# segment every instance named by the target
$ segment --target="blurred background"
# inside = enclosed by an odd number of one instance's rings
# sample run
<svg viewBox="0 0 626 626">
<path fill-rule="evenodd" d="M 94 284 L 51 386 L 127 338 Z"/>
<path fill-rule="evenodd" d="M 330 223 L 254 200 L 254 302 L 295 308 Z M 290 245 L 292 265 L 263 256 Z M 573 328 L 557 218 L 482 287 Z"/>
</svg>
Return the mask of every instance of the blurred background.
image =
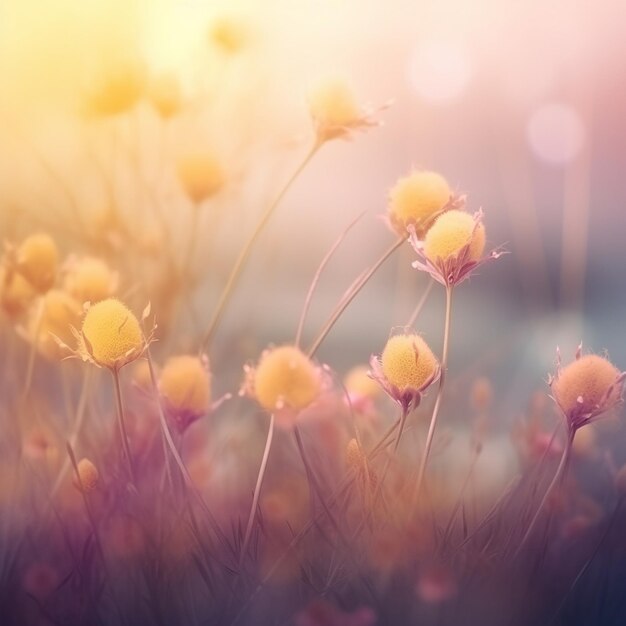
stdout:
<svg viewBox="0 0 626 626">
<path fill-rule="evenodd" d="M 359 273 L 376 260 L 393 239 L 383 222 L 390 186 L 414 167 L 440 171 L 458 192 L 467 194 L 469 209 L 484 208 L 489 244 L 504 245 L 511 254 L 485 266 L 458 290 L 453 314 L 451 376 L 463 390 L 476 375 L 490 375 L 497 389 L 496 405 L 503 415 L 515 417 L 552 368 L 557 343 L 568 361 L 581 338 L 589 351 L 607 350 L 617 366 L 626 367 L 625 315 L 626 149 L 626 39 L 626 3 L 616 0 L 598 2 L 470 0 L 405 1 L 341 0 L 264 0 L 260 1 L 140 0 L 2 0 L 0 8 L 0 235 L 12 241 L 41 228 L 52 233 L 66 252 L 93 252 L 95 244 L 84 233 L 105 236 L 114 216 L 123 218 L 125 237 L 106 239 L 130 292 L 145 300 L 145 267 L 133 259 L 134 245 L 158 256 L 168 246 L 184 257 L 193 211 L 175 176 L 176 160 L 191 152 L 209 150 L 222 163 L 224 188 L 200 210 L 196 261 L 201 281 L 194 296 L 195 320 L 180 317 L 180 347 L 188 346 L 190 325 L 204 326 L 236 256 L 259 215 L 296 168 L 314 138 L 305 98 L 311 84 L 330 73 L 348 79 L 363 104 L 392 105 L 378 115 L 383 126 L 324 146 L 290 189 L 260 240 L 216 338 L 212 355 L 217 384 L 232 390 L 245 359 L 256 358 L 263 346 L 292 340 L 307 290 L 321 259 L 344 228 L 362 211 L 367 213 L 352 230 L 321 280 L 305 330 L 305 342 L 312 341 L 337 300 Z M 340 372 L 380 351 L 392 327 L 403 325 L 424 290 L 427 279 L 410 268 L 411 252 L 407 246 L 390 259 L 347 310 L 318 354 Z M 143 98 L 121 116 L 98 108 L 101 76 L 119 76 L 119 68 L 150 83 L 154 77 L 177 76 L 184 106 L 180 112 L 162 120 Z M 443 322 L 443 292 L 436 288 L 415 327 L 440 351 Z"/>
</svg>

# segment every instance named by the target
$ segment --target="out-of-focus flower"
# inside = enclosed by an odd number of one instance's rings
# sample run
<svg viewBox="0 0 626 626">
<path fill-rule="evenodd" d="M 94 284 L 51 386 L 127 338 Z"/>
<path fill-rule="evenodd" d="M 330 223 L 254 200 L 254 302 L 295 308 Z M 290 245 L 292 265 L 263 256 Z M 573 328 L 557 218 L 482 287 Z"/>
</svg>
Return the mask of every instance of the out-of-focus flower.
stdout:
<svg viewBox="0 0 626 626">
<path fill-rule="evenodd" d="M 92 257 L 70 258 L 66 264 L 63 288 L 67 293 L 81 303 L 89 302 L 93 304 L 110 297 L 117 291 L 119 279 L 117 273 L 111 270 L 103 260 Z"/>
<path fill-rule="evenodd" d="M 15 320 L 25 313 L 35 298 L 37 294 L 32 285 L 20 274 L 3 266 L 0 266 L 0 303 L 3 311 L 10 319 Z"/>
<path fill-rule="evenodd" d="M 180 111 L 182 104 L 182 96 L 180 82 L 178 76 L 172 72 L 165 72 L 152 77 L 149 82 L 147 95 L 150 102 L 154 108 L 162 118 L 167 119 L 175 115 Z"/>
<path fill-rule="evenodd" d="M 407 176 L 399 179 L 389 192 L 388 215 L 390 224 L 400 236 L 407 236 L 407 227 L 412 226 L 418 239 L 422 239 L 434 220 L 445 211 L 451 209 L 462 208 L 464 201 L 463 197 L 454 195 L 444 177 L 436 172 L 428 171 L 415 171 Z"/>
<path fill-rule="evenodd" d="M 257 400 L 262 407 L 276 416 L 278 422 L 287 425 L 292 424 L 297 414 L 317 399 L 323 388 L 323 373 L 297 346 L 285 345 L 265 350 L 255 368 L 246 366 L 244 384 L 240 393 L 249 395 Z"/>
<path fill-rule="evenodd" d="M 221 165 L 214 155 L 208 152 L 197 152 L 180 158 L 177 164 L 177 172 L 179 180 L 185 193 L 194 204 L 198 205 L 220 191 L 224 184 L 224 173 Z"/>
<path fill-rule="evenodd" d="M 57 246 L 53 239 L 47 233 L 39 233 L 28 236 L 15 250 L 9 250 L 8 255 L 14 265 L 15 270 L 23 276 L 33 287 L 38 293 L 44 293 L 52 287 L 56 279 L 59 257 Z"/>
<path fill-rule="evenodd" d="M 493 387 L 489 379 L 485 377 L 478 377 L 473 383 L 470 394 L 470 399 L 472 407 L 478 412 L 484 412 L 490 409 L 493 398 Z"/>
<path fill-rule="evenodd" d="M 420 259 L 413 262 L 413 267 L 429 273 L 433 279 L 446 286 L 456 285 L 468 278 L 472 271 L 487 260 L 498 258 L 504 251 L 494 250 L 483 258 L 485 243 L 485 230 L 482 221 L 482 211 L 477 212 L 472 216 L 460 210 L 452 209 L 440 215 L 429 229 L 423 241 L 419 240 L 414 228 L 409 225 L 410 243 Z"/>
<path fill-rule="evenodd" d="M 319 143 L 339 138 L 350 138 L 353 132 L 378 125 L 373 116 L 376 111 L 367 111 L 360 106 L 352 90 L 346 82 L 338 78 L 327 78 L 316 85 L 309 93 L 308 98 L 309 112 L 312 119 Z"/>
<path fill-rule="evenodd" d="M 374 408 L 374 400 L 381 395 L 381 386 L 369 375 L 369 367 L 362 365 L 353 367 L 346 375 L 344 380 L 344 384 L 349 397 L 350 403 L 354 410 L 363 413 L 371 412 Z"/>
<path fill-rule="evenodd" d="M 236 54 L 245 48 L 250 42 L 252 31 L 249 23 L 241 15 L 218 15 L 209 26 L 209 40 L 222 51 L 228 54 Z"/>
<path fill-rule="evenodd" d="M 49 597 L 55 590 L 61 582 L 59 574 L 56 569 L 46 562 L 34 562 L 25 571 L 21 580 L 23 589 L 29 594 L 41 601 Z"/>
<path fill-rule="evenodd" d="M 86 493 L 92 492 L 97 486 L 100 476 L 96 466 L 87 458 L 82 458 L 77 464 L 77 472 L 78 476 L 75 477 L 74 484 L 78 489 Z"/>
<path fill-rule="evenodd" d="M 560 352 L 557 351 L 557 365 L 556 374 L 550 377 L 549 382 L 553 397 L 566 419 L 569 429 L 575 432 L 581 427 L 597 419 L 610 410 L 622 404 L 622 396 L 626 372 L 621 372 L 605 358 L 592 354 L 583 355 L 581 344 L 576 353 L 575 360 L 565 367 L 561 366 Z"/>
<path fill-rule="evenodd" d="M 58 440 L 50 431 L 45 428 L 36 427 L 26 433 L 23 440 L 22 446 L 22 450 L 26 458 L 32 461 L 42 461 L 46 464 L 51 466 L 55 465 L 59 458 Z"/>
<path fill-rule="evenodd" d="M 403 333 L 389 337 L 380 359 L 373 355 L 370 361 L 371 375 L 381 386 L 385 392 L 407 412 L 417 407 L 421 401 L 421 397 L 426 390 L 440 376 L 440 366 L 435 356 L 421 336 L 413 333 Z"/>
<path fill-rule="evenodd" d="M 447 567 L 440 565 L 432 565 L 423 570 L 419 575 L 416 586 L 416 592 L 420 600 L 428 604 L 439 604 L 448 600 L 456 594 L 457 588 L 457 583 L 452 573 Z"/>
</svg>

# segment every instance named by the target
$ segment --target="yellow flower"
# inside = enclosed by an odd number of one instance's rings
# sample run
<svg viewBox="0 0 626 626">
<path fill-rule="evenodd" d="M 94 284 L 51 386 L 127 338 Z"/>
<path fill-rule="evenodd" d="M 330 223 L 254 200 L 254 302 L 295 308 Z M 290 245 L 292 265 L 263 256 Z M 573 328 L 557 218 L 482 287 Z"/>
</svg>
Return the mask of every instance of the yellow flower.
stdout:
<svg viewBox="0 0 626 626">
<path fill-rule="evenodd" d="M 422 238 L 433 221 L 453 198 L 452 192 L 445 178 L 436 172 L 428 171 L 416 171 L 398 180 L 389 193 L 388 213 L 391 222 L 398 233 L 402 236 L 406 235 L 408 226 L 413 224 L 418 238 Z"/>
<path fill-rule="evenodd" d="M 438 361 L 422 337 L 416 334 L 402 334 L 390 337 L 383 351 L 381 358 L 382 371 L 388 382 L 402 392 L 408 389 L 420 389 L 435 376 L 438 366 Z"/>
<path fill-rule="evenodd" d="M 469 245 L 469 256 L 468 261 L 478 261 L 484 252 L 485 244 L 485 230 L 482 222 L 477 222 L 473 216 L 460 210 L 451 210 L 442 214 L 428 231 L 424 240 L 424 254 L 429 261 L 435 264 L 438 260 L 445 261 L 454 258 L 462 251 L 464 247 Z"/>
<path fill-rule="evenodd" d="M 22 275 L 14 271 L 7 270 L 5 267 L 0 267 L 0 301 L 2 308 L 8 317 L 12 319 L 16 319 L 25 313 L 37 295 L 31 283 L 25 279 Z"/>
<path fill-rule="evenodd" d="M 166 119 L 171 117 L 180 111 L 182 100 L 181 89 L 179 80 L 176 74 L 172 73 L 162 73 L 152 78 L 149 84 L 148 92 L 148 96 L 151 103 L 160 116 Z"/>
<path fill-rule="evenodd" d="M 344 384 L 349 394 L 360 397 L 369 398 L 374 398 L 380 395 L 381 389 L 379 385 L 374 379 L 369 376 L 369 368 L 366 366 L 356 366 L 349 371 L 345 377 Z"/>
<path fill-rule="evenodd" d="M 277 409 L 288 408 L 298 410 L 303 409 L 316 399 L 321 389 L 321 382 L 319 372 L 313 363 L 297 347 L 286 345 L 265 351 L 254 373 L 254 394 L 260 405 L 272 413 Z"/>
<path fill-rule="evenodd" d="M 175 417 L 187 420 L 203 416 L 207 413 L 211 399 L 210 373 L 202 358 L 188 355 L 182 355 L 169 358 L 160 374 L 159 383 L 159 391 L 166 401 L 170 413 Z"/>
<path fill-rule="evenodd" d="M 90 256 L 70 262 L 63 285 L 65 291 L 80 303 L 89 302 L 94 303 L 110 297 L 117 291 L 118 279 L 117 273 L 113 272 L 104 261 Z"/>
<path fill-rule="evenodd" d="M 45 293 L 54 283 L 56 276 L 59 256 L 57 247 L 53 239 L 45 233 L 39 233 L 27 237 L 16 250 L 15 262 L 17 271 L 40 293 Z"/>
<path fill-rule="evenodd" d="M 250 39 L 250 28 L 243 18 L 235 15 L 223 15 L 217 17 L 213 22 L 210 28 L 209 36 L 213 43 L 225 52 L 233 55 L 243 49 Z"/>
<path fill-rule="evenodd" d="M 139 357 L 144 347 L 143 335 L 138 321 L 134 314 L 121 302 L 114 298 L 109 298 L 90 307 L 87 311 L 84 318 L 79 343 L 79 352 L 84 360 L 89 360 L 100 366 L 116 370 Z"/>
<path fill-rule="evenodd" d="M 82 458 L 77 464 L 77 470 L 78 476 L 75 480 L 75 486 L 87 493 L 92 492 L 96 487 L 99 481 L 99 473 L 95 465 L 88 458 Z"/>
<path fill-rule="evenodd" d="M 210 197 L 216 194 L 222 187 L 224 183 L 224 174 L 221 165 L 213 155 L 209 153 L 198 153 L 190 154 L 180 159 L 177 165 L 177 174 L 184 191 L 192 202 L 199 204 Z"/>
</svg>

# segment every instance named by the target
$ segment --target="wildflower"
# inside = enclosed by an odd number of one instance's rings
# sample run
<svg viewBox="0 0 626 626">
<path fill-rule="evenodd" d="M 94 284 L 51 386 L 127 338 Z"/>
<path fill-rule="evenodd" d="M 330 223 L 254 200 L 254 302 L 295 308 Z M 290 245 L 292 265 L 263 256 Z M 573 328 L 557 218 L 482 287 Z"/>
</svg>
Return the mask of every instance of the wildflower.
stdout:
<svg viewBox="0 0 626 626">
<path fill-rule="evenodd" d="M 241 51 L 249 41 L 251 33 L 249 25 L 241 17 L 233 15 L 223 15 L 217 17 L 211 25 L 209 32 L 210 40 L 219 48 L 224 52 L 231 54 L 235 54 Z"/>
<path fill-rule="evenodd" d="M 408 413 L 419 405 L 423 392 L 439 377 L 440 367 L 436 358 L 422 337 L 416 334 L 403 333 L 391 336 L 387 342 L 380 359 L 373 355 L 370 361 L 371 375 L 380 385 L 386 393 Z"/>
<path fill-rule="evenodd" d="M 53 239 L 45 233 L 39 233 L 28 236 L 13 253 L 14 258 L 15 270 L 27 280 L 37 292 L 44 293 L 52 287 L 56 278 L 59 256 L 57 247 Z"/>
<path fill-rule="evenodd" d="M 291 345 L 285 345 L 264 351 L 256 368 L 247 367 L 244 385 L 241 393 L 251 394 L 263 408 L 275 414 L 277 418 L 284 423 L 290 423 L 298 412 L 308 407 L 319 395 L 323 387 L 322 374 L 309 358 L 296 347 Z"/>
<path fill-rule="evenodd" d="M 477 212 L 472 216 L 460 210 L 454 209 L 441 214 L 429 229 L 423 241 L 419 240 L 416 232 L 412 225 L 408 227 L 410 234 L 409 241 L 420 259 L 413 262 L 413 267 L 427 272 L 437 281 L 447 287 L 457 285 L 467 278 L 475 268 L 490 259 L 496 259 L 504 252 L 495 249 L 487 256 L 483 257 L 485 245 L 485 230 L 482 220 L 482 211 Z"/>
<path fill-rule="evenodd" d="M 177 174 L 184 191 L 191 201 L 198 205 L 221 190 L 224 183 L 224 174 L 221 165 L 213 155 L 207 152 L 199 152 L 185 156 L 180 159 L 177 165 Z"/>
<path fill-rule="evenodd" d="M 370 377 L 368 367 L 361 365 L 353 368 L 347 373 L 344 381 L 344 385 L 348 394 L 350 404 L 354 410 L 364 413 L 371 412 L 374 408 L 374 401 L 380 395 L 381 389 L 377 382 Z"/>
<path fill-rule="evenodd" d="M 328 78 L 315 86 L 308 95 L 309 112 L 312 119 L 319 143 L 339 138 L 350 138 L 352 132 L 373 126 L 377 124 L 372 117 L 372 112 L 365 111 L 358 103 L 352 90 L 343 80 L 336 78 Z"/>
<path fill-rule="evenodd" d="M 163 73 L 151 78 L 148 87 L 148 98 L 153 107 L 162 118 L 167 119 L 177 114 L 181 108 L 182 100 L 180 82 L 176 74 L 172 73 Z"/>
<path fill-rule="evenodd" d="M 457 588 L 457 583 L 452 573 L 447 567 L 440 565 L 431 565 L 421 572 L 418 578 L 416 586 L 416 592 L 421 601 L 425 603 L 437 605 L 448 600 L 456 594 Z"/>
<path fill-rule="evenodd" d="M 110 297 L 118 290 L 118 274 L 112 271 L 104 261 L 93 257 L 85 257 L 80 259 L 72 258 L 67 264 L 63 287 L 67 293 L 81 303 L 89 302 L 95 303 Z"/>
<path fill-rule="evenodd" d="M 86 493 L 92 492 L 96 487 L 99 481 L 99 473 L 95 465 L 88 458 L 82 458 L 77 464 L 76 468 L 77 474 L 74 484 L 80 490 Z"/>
<path fill-rule="evenodd" d="M 179 430 L 183 432 L 190 424 L 208 413 L 210 409 L 211 393 L 211 378 L 207 358 L 188 355 L 182 355 L 169 358 L 159 376 L 159 392 L 164 399 L 167 412 Z"/>
<path fill-rule="evenodd" d="M 9 318 L 14 319 L 18 318 L 26 312 L 37 294 L 30 282 L 25 279 L 22 275 L 4 266 L 0 266 L 0 304 L 2 309 Z"/>
<path fill-rule="evenodd" d="M 434 220 L 445 211 L 454 208 L 461 208 L 464 203 L 464 198 L 453 194 L 445 178 L 441 175 L 432 171 L 415 171 L 407 176 L 399 179 L 389 193 L 388 216 L 390 224 L 400 236 L 406 236 L 408 226 L 413 226 L 418 239 L 422 239 Z"/>
<path fill-rule="evenodd" d="M 80 332 L 74 330 L 74 334 L 78 341 L 78 347 L 75 353 L 84 361 L 88 361 L 98 366 L 107 368 L 115 372 L 125 365 L 141 356 L 148 342 L 145 341 L 137 318 L 123 303 L 114 298 L 109 298 L 89 307 L 85 314 Z M 144 318 L 148 314 L 144 311 Z"/>
<path fill-rule="evenodd" d="M 576 352 L 575 360 L 565 367 L 561 367 L 560 354 L 557 350 L 557 368 L 555 376 L 551 376 L 548 382 L 551 388 L 553 397 L 566 419 L 571 432 L 575 432 L 581 427 L 595 420 L 610 410 L 622 404 L 622 396 L 626 372 L 621 372 L 605 358 L 592 354 L 582 355 L 582 344 Z"/>
</svg>

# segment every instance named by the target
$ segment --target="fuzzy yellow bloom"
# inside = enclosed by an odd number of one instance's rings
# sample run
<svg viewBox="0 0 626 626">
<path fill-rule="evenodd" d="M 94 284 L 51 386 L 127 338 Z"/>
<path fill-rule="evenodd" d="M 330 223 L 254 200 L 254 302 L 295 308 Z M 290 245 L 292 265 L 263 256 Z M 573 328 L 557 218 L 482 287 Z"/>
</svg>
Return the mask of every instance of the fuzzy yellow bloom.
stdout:
<svg viewBox="0 0 626 626">
<path fill-rule="evenodd" d="M 254 393 L 259 404 L 269 411 L 287 407 L 296 410 L 302 409 L 309 405 L 319 394 L 321 387 L 320 375 L 316 367 L 297 347 L 286 345 L 268 351 L 263 355 L 254 373 Z"/>
<path fill-rule="evenodd" d="M 308 99 L 309 109 L 311 116 L 316 123 L 323 127 L 349 127 L 361 121 L 362 114 L 354 93 L 346 82 L 338 78 L 329 78 L 318 84 L 310 91 Z"/>
<path fill-rule="evenodd" d="M 381 358 L 382 371 L 388 382 L 400 390 L 413 389 L 419 389 L 437 373 L 438 361 L 422 337 L 416 334 L 403 334 L 390 337 L 383 351 Z"/>
<path fill-rule="evenodd" d="M 400 235 L 406 235 L 408 225 L 415 226 L 417 237 L 422 239 L 432 222 L 452 198 L 452 192 L 445 178 L 436 172 L 428 171 L 416 171 L 398 180 L 389 193 L 388 215 L 393 226 Z"/>
<path fill-rule="evenodd" d="M 477 225 L 473 216 L 460 210 L 450 210 L 440 216 L 426 234 L 424 241 L 424 254 L 432 263 L 436 263 L 439 258 L 443 261 L 456 257 L 465 246 L 469 245 L 469 260 L 478 261 L 484 252 L 485 244 L 485 230 L 481 221 Z"/>
<path fill-rule="evenodd" d="M 82 326 L 82 337 L 85 345 L 80 347 L 87 352 L 84 357 L 92 360 L 98 365 L 112 369 L 118 369 L 127 363 L 137 358 L 142 351 L 144 343 L 142 332 L 138 321 L 134 314 L 121 302 L 114 298 L 109 298 L 90 307 L 85 314 Z"/>
<path fill-rule="evenodd" d="M 52 287 L 56 278 L 59 256 L 57 247 L 53 239 L 45 233 L 37 233 L 26 238 L 16 250 L 16 269 L 38 292 L 43 293 Z"/>
<path fill-rule="evenodd" d="M 365 366 L 356 366 L 349 371 L 345 377 L 344 384 L 348 393 L 361 397 L 372 398 L 379 396 L 381 392 L 381 388 L 377 382 L 369 376 L 369 368 Z"/>
<path fill-rule="evenodd" d="M 180 111 L 182 103 L 181 87 L 178 77 L 173 73 L 163 73 L 153 77 L 150 81 L 148 89 L 148 97 L 152 105 L 162 118 L 168 119 Z"/>
<path fill-rule="evenodd" d="M 86 257 L 72 261 L 68 268 L 63 284 L 64 290 L 71 296 L 81 303 L 88 302 L 95 303 L 110 297 L 117 291 L 118 279 L 117 273 L 112 271 L 104 261 L 93 257 Z"/>
<path fill-rule="evenodd" d="M 82 312 L 82 308 L 79 302 L 63 291 L 58 289 L 53 289 L 44 295 L 39 308 L 36 306 L 31 309 L 27 329 L 28 341 L 35 342 L 39 352 L 47 358 L 53 360 L 60 359 L 67 355 L 66 350 L 62 349 L 56 339 L 60 339 L 64 344 L 72 341 L 72 328 L 79 324 Z"/>
<path fill-rule="evenodd" d="M 555 399 L 566 415 L 575 411 L 580 411 L 584 413 L 590 413 L 604 401 L 609 390 L 615 384 L 620 373 L 618 369 L 605 358 L 592 354 L 587 354 L 572 362 L 561 370 L 552 385 L 552 391 Z"/>
<path fill-rule="evenodd" d="M 131 56 L 127 58 L 108 60 L 106 67 L 101 68 L 101 73 L 96 79 L 95 84 L 89 96 L 88 107 L 88 112 L 98 116 L 111 116 L 124 113 L 131 109 L 143 95 L 146 83 L 147 72 L 145 63 L 140 58 Z"/>
<path fill-rule="evenodd" d="M 180 159 L 177 165 L 177 171 L 178 177 L 184 191 L 193 203 L 199 204 L 210 197 L 216 194 L 222 187 L 224 183 L 224 173 L 220 163 L 212 154 L 206 152 L 202 153 L 199 152 L 194 154 L 190 154 Z"/>
<path fill-rule="evenodd" d="M 235 54 L 244 48 L 250 39 L 250 29 L 249 25 L 242 17 L 234 15 L 223 15 L 217 17 L 211 25 L 209 33 L 210 40 L 218 47 L 228 54 Z"/>
<path fill-rule="evenodd" d="M 210 374 L 202 359 L 196 356 L 185 355 L 168 358 L 159 377 L 159 389 L 171 412 L 193 416 L 201 416 L 207 413 L 211 399 Z"/>
<path fill-rule="evenodd" d="M 95 465 L 88 458 L 82 458 L 77 464 L 77 471 L 78 475 L 75 481 L 76 487 L 88 493 L 93 491 L 96 487 L 99 481 L 99 473 Z"/>
<path fill-rule="evenodd" d="M 22 275 L 14 271 L 10 271 L 3 267 L 0 267 L 0 303 L 5 314 L 10 318 L 14 319 L 19 317 L 27 311 L 37 294 L 30 282 L 25 279 Z"/>
</svg>

